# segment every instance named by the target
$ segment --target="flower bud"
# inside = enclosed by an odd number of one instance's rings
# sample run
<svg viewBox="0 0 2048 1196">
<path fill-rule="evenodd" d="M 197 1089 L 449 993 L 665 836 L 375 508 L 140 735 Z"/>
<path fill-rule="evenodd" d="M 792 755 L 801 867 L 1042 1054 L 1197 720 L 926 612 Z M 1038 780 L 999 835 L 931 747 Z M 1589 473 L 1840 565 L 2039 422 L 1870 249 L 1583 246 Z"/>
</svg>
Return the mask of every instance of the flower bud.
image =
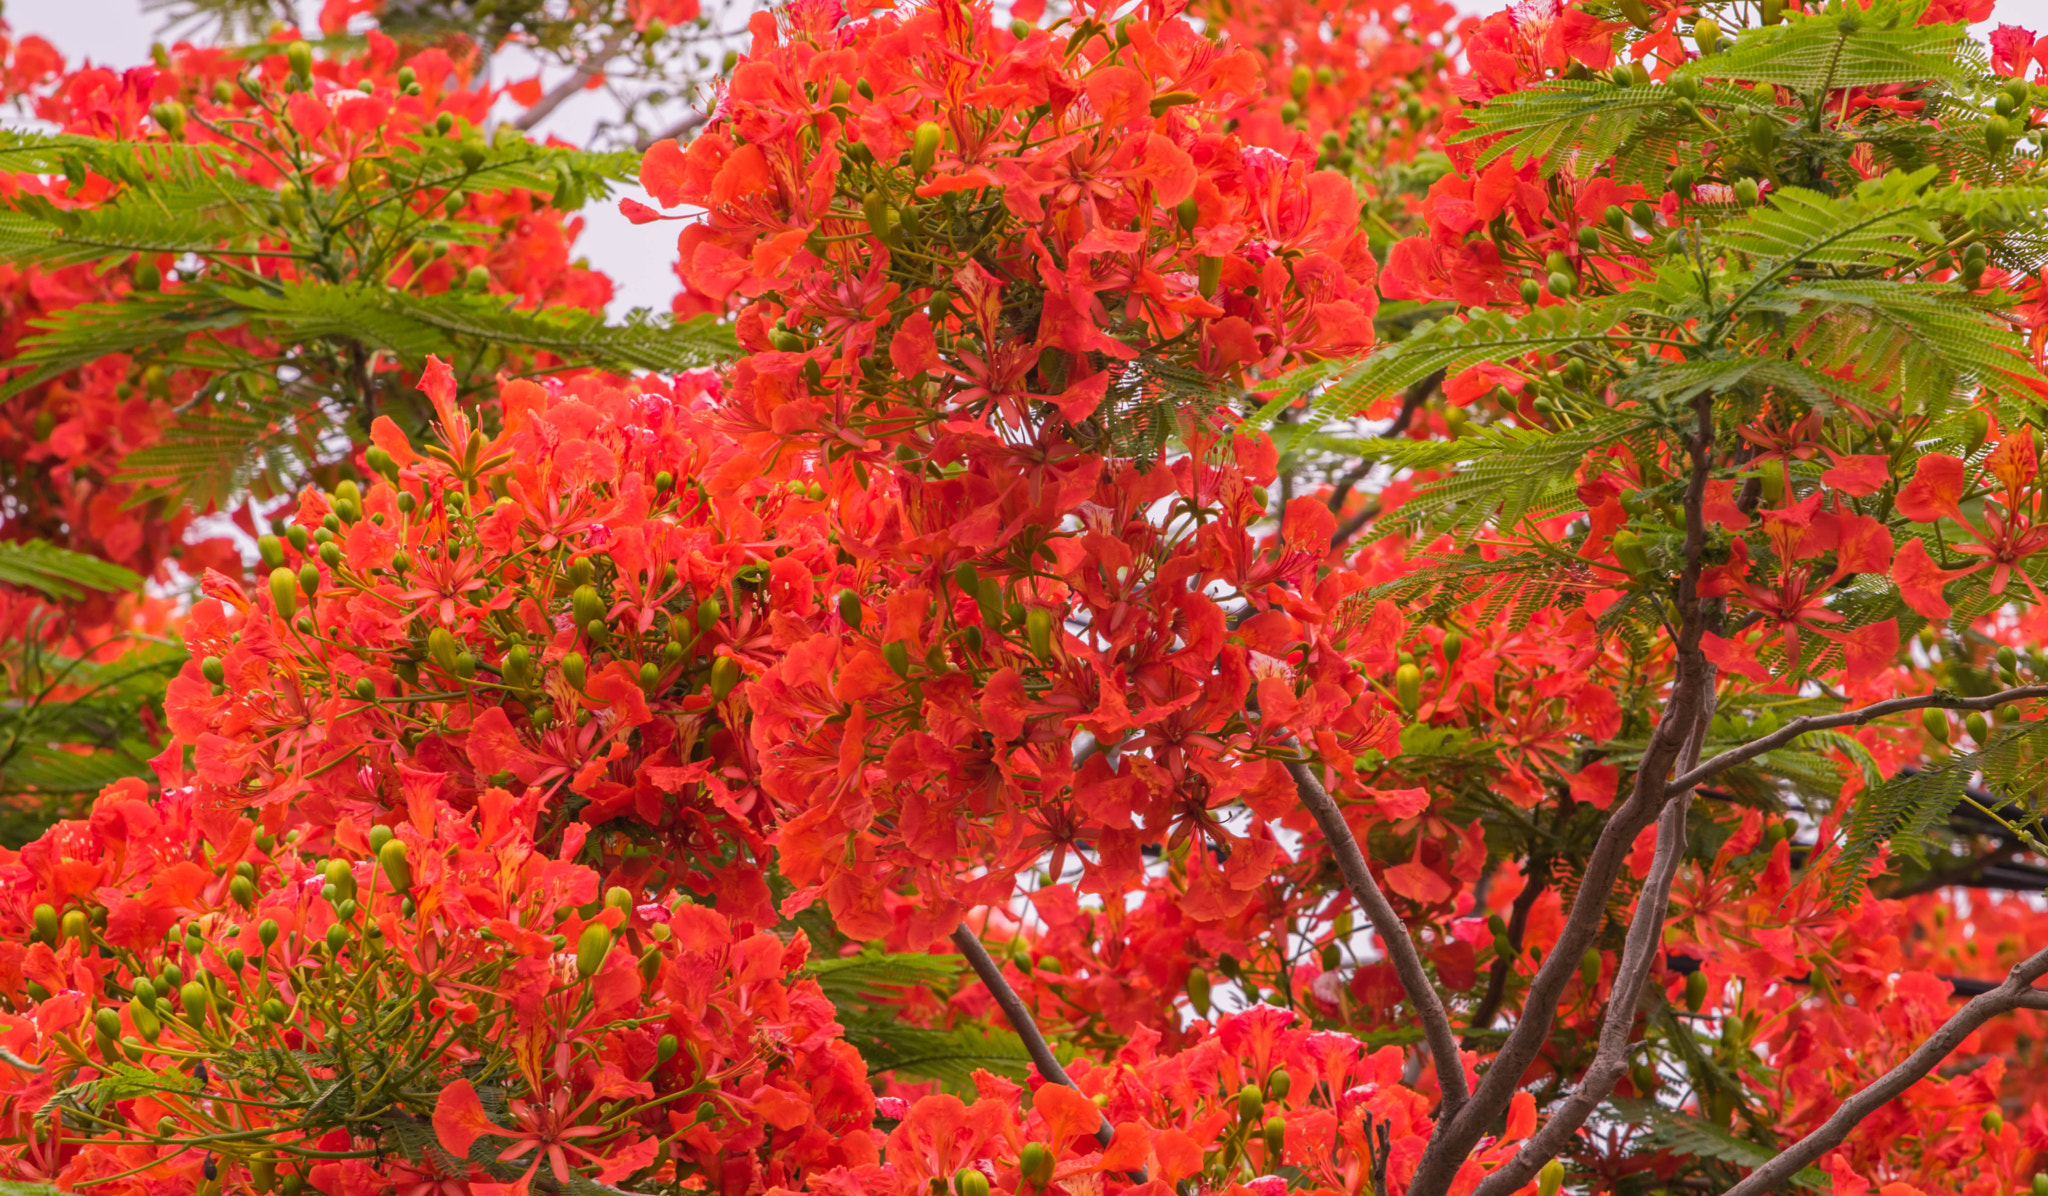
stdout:
<svg viewBox="0 0 2048 1196">
<path fill-rule="evenodd" d="M 1711 18 L 1700 18 L 1694 23 L 1693 34 L 1699 54 L 1703 56 L 1713 54 L 1718 47 L 1720 32 L 1718 22 Z"/>
<path fill-rule="evenodd" d="M 1590 992 L 1597 988 L 1602 972 L 1602 954 L 1597 948 L 1588 948 L 1582 956 L 1580 964 L 1580 976 L 1583 986 Z"/>
<path fill-rule="evenodd" d="M 1239 1117 L 1246 1124 L 1256 1124 L 1264 1119 L 1264 1095 L 1258 1085 L 1247 1084 L 1240 1090 L 1237 1099 Z"/>
<path fill-rule="evenodd" d="M 259 942 L 267 949 L 275 943 L 280 934 L 280 925 L 273 919 L 266 918 L 258 925 L 258 934 Z"/>
<path fill-rule="evenodd" d="M 710 683 L 711 693 L 714 700 L 723 701 L 736 686 L 740 678 L 740 667 L 737 660 L 730 656 L 720 656 L 713 663 L 710 675 Z"/>
<path fill-rule="evenodd" d="M 1018 1164 L 1020 1174 L 1025 1182 L 1041 1189 L 1053 1179 L 1055 1161 L 1050 1149 L 1041 1143 L 1032 1142 L 1024 1145 L 1019 1153 Z"/>
<path fill-rule="evenodd" d="M 954 1178 L 953 1187 L 957 1196 L 990 1196 L 990 1185 L 988 1179 L 978 1168 L 966 1167 L 957 1172 Z"/>
<path fill-rule="evenodd" d="M 282 619 L 289 620 L 296 611 L 297 593 L 297 576 L 292 570 L 282 567 L 274 568 L 269 578 L 269 589 L 277 615 Z"/>
<path fill-rule="evenodd" d="M 849 587 L 839 591 L 837 598 L 837 607 L 840 618 L 850 630 L 858 631 L 861 627 L 863 611 L 858 593 Z"/>
<path fill-rule="evenodd" d="M 1052 613 L 1048 608 L 1034 606 L 1028 610 L 1025 621 L 1028 645 L 1032 655 L 1037 659 L 1046 660 L 1052 656 L 1052 640 L 1053 620 Z"/>
<path fill-rule="evenodd" d="M 890 668 L 899 678 L 907 677 L 909 665 L 909 656 L 907 646 L 901 640 L 893 640 L 883 646 L 883 658 Z"/>
<path fill-rule="evenodd" d="M 1995 1107 L 1986 1111 L 1980 1119 L 1980 1127 L 1987 1133 L 1995 1136 L 2001 1131 L 2004 1121 L 2001 1111 Z"/>
<path fill-rule="evenodd" d="M 407 846 L 402 840 L 392 839 L 382 845 L 377 854 L 379 863 L 395 892 L 402 893 L 409 891 L 412 883 Z"/>
<path fill-rule="evenodd" d="M 1946 745 L 1949 741 L 1949 722 L 1945 711 L 1934 707 L 1922 710 L 1921 721 L 1926 734 L 1938 744 Z"/>
<path fill-rule="evenodd" d="M 664 1065 L 677 1054 L 680 1045 L 677 1036 L 673 1034 L 664 1034 L 657 1040 L 657 1066 Z"/>
<path fill-rule="evenodd" d="M 936 122 L 927 121 L 919 125 L 914 134 L 910 168 L 913 179 L 923 179 L 930 171 L 937 152 L 943 139 L 943 131 Z"/>
<path fill-rule="evenodd" d="M 572 610 L 574 619 L 577 625 L 581 626 L 595 620 L 602 620 L 607 612 L 603 599 L 594 586 L 586 584 L 576 587 L 572 594 Z"/>
<path fill-rule="evenodd" d="M 1211 1007 L 1211 982 L 1206 970 L 1198 967 L 1190 970 L 1187 980 L 1186 991 L 1197 1017 L 1206 1017 Z"/>
<path fill-rule="evenodd" d="M 245 909 L 253 908 L 256 892 L 254 884 L 247 877 L 237 876 L 229 884 L 229 895 L 235 903 Z"/>
<path fill-rule="evenodd" d="M 1266 1119 L 1262 1127 L 1262 1135 L 1266 1148 L 1266 1166 L 1269 1170 L 1278 1167 L 1281 1163 L 1284 1152 L 1284 1144 L 1286 1124 L 1285 1118 L 1277 1114 Z"/>
<path fill-rule="evenodd" d="M 1397 699 L 1404 713 L 1413 716 L 1419 707 L 1420 697 L 1421 671 L 1417 666 L 1411 663 L 1401 665 L 1397 668 L 1395 676 L 1395 687 Z"/>
<path fill-rule="evenodd" d="M 1561 1188 L 1565 1173 L 1565 1166 L 1561 1160 L 1552 1158 L 1540 1169 L 1538 1179 L 1538 1196 L 1556 1196 Z"/>
<path fill-rule="evenodd" d="M 587 662 L 582 654 L 573 652 L 564 655 L 560 662 L 560 669 L 563 677 L 574 690 L 583 691 L 587 675 Z"/>
<path fill-rule="evenodd" d="M 576 958 L 578 976 L 587 980 L 599 969 L 611 949 L 613 937 L 610 927 L 601 922 L 592 922 L 584 928 L 579 939 Z"/>
<path fill-rule="evenodd" d="M 147 1042 L 155 1043 L 161 1032 L 161 1020 L 153 1010 L 154 1000 L 145 1001 L 139 996 L 130 999 L 129 1005 L 130 1017 L 137 1030 Z"/>
<path fill-rule="evenodd" d="M 1306 64 L 1297 64 L 1291 73 L 1289 88 L 1290 96 L 1297 104 L 1304 101 L 1313 81 L 1313 72 Z"/>
<path fill-rule="evenodd" d="M 210 1005 L 210 995 L 204 986 L 194 979 L 186 983 L 180 988 L 180 999 L 187 1021 L 196 1025 L 203 1022 L 206 1012 Z"/>
</svg>

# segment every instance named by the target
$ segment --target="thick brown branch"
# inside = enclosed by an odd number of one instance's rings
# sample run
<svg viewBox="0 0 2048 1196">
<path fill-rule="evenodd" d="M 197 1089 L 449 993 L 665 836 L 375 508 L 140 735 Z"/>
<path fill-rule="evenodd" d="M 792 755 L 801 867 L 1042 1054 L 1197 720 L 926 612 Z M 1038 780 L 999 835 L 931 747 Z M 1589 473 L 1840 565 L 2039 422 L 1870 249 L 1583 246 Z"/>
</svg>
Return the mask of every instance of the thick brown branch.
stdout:
<svg viewBox="0 0 2048 1196">
<path fill-rule="evenodd" d="M 1843 1141 L 1859 1123 L 1912 1086 L 1959 1047 L 1974 1032 L 1993 1017 L 2016 1008 L 2048 1009 L 2048 991 L 2034 990 L 2031 984 L 2048 971 L 2048 948 L 2044 948 L 2013 967 L 2005 981 L 1996 988 L 1971 1000 L 1916 1050 L 1885 1075 L 1844 1102 L 1821 1127 L 1757 1169 L 1726 1192 L 1725 1196 L 1758 1196 L 1774 1190 Z"/>
<path fill-rule="evenodd" d="M 1706 537 L 1704 506 L 1714 438 L 1711 395 L 1695 399 L 1696 426 L 1687 446 L 1691 465 L 1683 503 L 1686 521 L 1684 561 L 1675 596 L 1678 631 L 1675 644 L 1676 668 L 1671 697 L 1644 751 L 1629 797 L 1614 812 L 1587 858 L 1569 916 L 1524 997 L 1519 1021 L 1488 1066 L 1470 1100 L 1455 1118 L 1440 1116 L 1408 1189 L 1408 1196 L 1445 1196 L 1460 1166 L 1480 1139 L 1506 1110 L 1528 1068 L 1546 1043 L 1563 993 L 1605 918 L 1607 905 L 1637 834 L 1659 817 L 1671 798 L 1665 783 L 1712 695 L 1713 674 L 1699 646 L 1708 620 L 1698 589 Z"/>
<path fill-rule="evenodd" d="M 1852 711 L 1796 718 L 1774 733 L 1718 754 L 1670 781 L 1666 793 L 1686 792 L 1723 771 L 1785 745 L 1806 732 L 1861 725 L 1888 715 L 1932 708 L 1987 712 L 2012 702 L 2048 697 L 2048 685 L 2018 687 L 1979 697 L 1962 697 L 1950 694 L 1937 694 L 1891 699 Z"/>
<path fill-rule="evenodd" d="M 1069 1087 L 1076 1087 L 1050 1048 L 1021 998 L 1009 984 L 972 930 L 963 922 L 957 926 L 951 937 L 955 945 L 987 988 L 1021 1040 L 1039 1073 L 1050 1081 Z M 1114 1139 L 1114 1129 L 1105 1114 L 1095 1133 L 1098 1142 L 1106 1149 Z M 1147 1182 L 1142 1168 L 1131 1174 L 1135 1183 Z"/>
<path fill-rule="evenodd" d="M 1298 794 L 1317 822 L 1348 886 L 1385 946 L 1396 973 L 1422 1021 L 1442 1095 L 1439 1119 L 1453 1117 L 1469 1095 L 1458 1045 L 1442 1000 L 1425 970 L 1406 927 L 1378 885 L 1342 813 L 1307 762 L 1290 758 L 1285 764 L 1296 783 Z"/>
<path fill-rule="evenodd" d="M 1689 792 L 1669 800 L 1660 817 L 1652 863 L 1633 915 L 1615 976 L 1595 1056 L 1576 1087 L 1510 1161 L 1480 1183 L 1471 1196 L 1500 1196 L 1529 1183 L 1544 1163 L 1562 1151 L 1627 1070 L 1634 1023 L 1661 941 L 1671 885 L 1684 858 L 1691 801 Z M 1696 764 L 1714 708 L 1711 664 L 1706 701 L 1698 714 L 1678 768 L 1683 771 Z"/>
</svg>

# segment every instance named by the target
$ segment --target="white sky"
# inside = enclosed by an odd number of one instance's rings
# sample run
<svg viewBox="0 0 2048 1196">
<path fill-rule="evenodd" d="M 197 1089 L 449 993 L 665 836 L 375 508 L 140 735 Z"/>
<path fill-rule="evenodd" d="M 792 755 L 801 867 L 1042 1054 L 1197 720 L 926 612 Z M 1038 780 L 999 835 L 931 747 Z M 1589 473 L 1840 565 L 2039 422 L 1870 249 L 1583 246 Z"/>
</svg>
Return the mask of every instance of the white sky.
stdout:
<svg viewBox="0 0 2048 1196">
<path fill-rule="evenodd" d="M 48 38 L 74 63 L 82 59 L 120 68 L 147 62 L 150 45 L 160 32 L 161 18 L 142 12 L 142 0 L 2 0 L 6 20 L 19 32 L 33 32 Z M 584 212 L 588 228 L 578 244 L 583 255 L 612 278 L 616 287 L 615 314 L 636 305 L 665 310 L 676 286 L 669 268 L 673 258 L 672 226 L 633 227 L 618 216 L 614 202 L 594 203 Z M 2003 0 L 1993 21 L 2018 24 L 2040 32 L 2048 32 L 2048 0 Z M 573 141 L 588 128 L 593 117 L 573 100 L 559 109 L 543 127 Z M 1460 0 L 1460 6 L 1490 10 L 1498 0 Z M 311 26 L 318 0 L 297 0 Z M 590 95 L 591 104 L 604 103 L 600 96 Z"/>
</svg>

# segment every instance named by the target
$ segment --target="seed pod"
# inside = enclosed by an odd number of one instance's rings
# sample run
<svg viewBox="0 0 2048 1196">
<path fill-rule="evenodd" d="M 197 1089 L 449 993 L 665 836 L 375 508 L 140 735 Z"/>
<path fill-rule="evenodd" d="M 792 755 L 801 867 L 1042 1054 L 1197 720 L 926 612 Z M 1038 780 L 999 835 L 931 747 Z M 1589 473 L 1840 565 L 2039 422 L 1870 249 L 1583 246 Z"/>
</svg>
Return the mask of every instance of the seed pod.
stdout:
<svg viewBox="0 0 2048 1196">
<path fill-rule="evenodd" d="M 953 1181 L 953 1186 L 956 1196 L 990 1196 L 990 1184 L 985 1174 L 975 1167 L 966 1167 L 957 1172 Z"/>
<path fill-rule="evenodd" d="M 1025 1182 L 1035 1187 L 1042 1188 L 1053 1178 L 1055 1160 L 1049 1148 L 1042 1143 L 1032 1142 L 1024 1145 L 1019 1152 L 1018 1164 L 1020 1173 Z"/>
<path fill-rule="evenodd" d="M 1565 1173 L 1565 1166 L 1560 1159 L 1552 1158 L 1540 1169 L 1538 1179 L 1538 1196 L 1556 1196 L 1561 1188 Z"/>
<path fill-rule="evenodd" d="M 269 588 L 275 610 L 280 618 L 288 620 L 296 613 L 297 593 L 297 576 L 292 570 L 279 566 L 270 573 Z"/>
<path fill-rule="evenodd" d="M 913 179 L 923 179 L 930 171 L 937 152 L 943 140 L 943 131 L 936 122 L 927 121 L 919 125 L 913 136 L 910 168 Z"/>
<path fill-rule="evenodd" d="M 1283 1068 L 1277 1068 L 1268 1076 L 1265 1086 L 1266 1094 L 1274 1101 L 1284 1101 L 1291 1090 L 1291 1075 Z"/>
<path fill-rule="evenodd" d="M 1025 618 L 1028 647 L 1035 658 L 1045 660 L 1052 656 L 1052 640 L 1053 622 L 1052 611 L 1043 607 L 1030 607 Z"/>
<path fill-rule="evenodd" d="M 1949 741 L 1949 722 L 1945 712 L 1936 708 L 1929 708 L 1922 711 L 1921 721 L 1924 729 L 1928 736 L 1939 744 L 1946 745 Z"/>
<path fill-rule="evenodd" d="M 572 688 L 578 691 L 583 690 L 586 679 L 587 662 L 581 653 L 568 653 L 559 661 L 562 675 Z"/>
<path fill-rule="evenodd" d="M 404 893 L 409 891 L 412 883 L 407 846 L 402 840 L 393 839 L 381 846 L 377 853 L 379 863 L 395 892 Z"/>
<path fill-rule="evenodd" d="M 1190 970 L 1187 980 L 1186 991 L 1194 1011 L 1198 1017 L 1206 1017 L 1211 1007 L 1211 982 L 1206 970 L 1198 967 Z"/>
<path fill-rule="evenodd" d="M 722 701 L 730 694 L 740 680 L 741 670 L 736 658 L 729 656 L 720 656 L 713 663 L 710 674 L 710 689 L 714 700 Z"/>
<path fill-rule="evenodd" d="M 1402 665 L 1397 668 L 1395 676 L 1396 696 L 1403 711 L 1411 717 L 1419 707 L 1420 697 L 1421 671 L 1417 666 L 1411 663 Z"/>
<path fill-rule="evenodd" d="M 1602 972 L 1602 957 L 1598 948 L 1590 948 L 1582 955 L 1580 969 L 1582 984 L 1589 992 L 1597 988 Z"/>
<path fill-rule="evenodd" d="M 592 922 L 584 928 L 579 938 L 576 957 L 578 976 L 587 979 L 593 975 L 603 963 L 612 946 L 613 936 L 610 927 L 601 922 Z"/>
</svg>

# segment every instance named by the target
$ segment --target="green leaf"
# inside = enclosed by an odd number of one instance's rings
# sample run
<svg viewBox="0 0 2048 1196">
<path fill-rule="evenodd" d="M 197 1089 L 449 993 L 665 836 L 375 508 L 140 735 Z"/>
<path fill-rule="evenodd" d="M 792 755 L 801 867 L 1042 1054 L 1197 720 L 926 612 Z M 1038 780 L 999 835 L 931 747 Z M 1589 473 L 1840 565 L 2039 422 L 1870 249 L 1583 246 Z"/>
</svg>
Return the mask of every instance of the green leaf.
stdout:
<svg viewBox="0 0 2048 1196">
<path fill-rule="evenodd" d="M 1779 1147 L 1742 1138 L 1704 1119 L 1660 1105 L 1655 1101 L 1616 1097 L 1608 1101 L 1624 1121 L 1651 1127 L 1651 1144 L 1680 1155 L 1708 1159 L 1747 1168 L 1759 1167 L 1780 1153 Z M 1803 1187 L 1824 1190 L 1828 1185 L 1826 1174 L 1809 1166 L 1792 1176 L 1793 1182 Z"/>
<path fill-rule="evenodd" d="M 57 547 L 40 540 L 24 542 L 0 542 L 0 583 L 32 589 L 59 600 L 72 600 L 82 597 L 85 591 L 139 591 L 143 580 L 130 570 L 99 558 Z"/>
<path fill-rule="evenodd" d="M 1481 362 L 1509 360 L 1532 352 L 1557 350 L 1606 336 L 1618 321 L 1618 304 L 1601 298 L 1541 309 L 1522 317 L 1487 311 L 1444 320 L 1400 342 L 1384 345 L 1361 360 L 1323 362 L 1294 371 L 1278 380 L 1277 395 L 1254 416 L 1255 425 L 1268 426 L 1299 397 L 1311 399 L 1308 415 L 1298 424 L 1271 428 L 1276 440 L 1284 440 L 1295 429 L 1314 429 L 1334 419 L 1348 418 L 1439 370 L 1450 376 Z"/>
<path fill-rule="evenodd" d="M 1889 14 L 1859 12 L 1855 32 L 1844 32 L 1842 17 L 1817 14 L 1745 31 L 1731 48 L 1689 62 L 1672 72 L 1673 77 L 1771 83 L 1804 92 L 1934 81 L 1965 83 L 1981 74 L 1973 65 L 1966 27 L 1961 24 L 1918 25 L 1900 11 L 1898 28 L 1881 28 Z"/>
</svg>

